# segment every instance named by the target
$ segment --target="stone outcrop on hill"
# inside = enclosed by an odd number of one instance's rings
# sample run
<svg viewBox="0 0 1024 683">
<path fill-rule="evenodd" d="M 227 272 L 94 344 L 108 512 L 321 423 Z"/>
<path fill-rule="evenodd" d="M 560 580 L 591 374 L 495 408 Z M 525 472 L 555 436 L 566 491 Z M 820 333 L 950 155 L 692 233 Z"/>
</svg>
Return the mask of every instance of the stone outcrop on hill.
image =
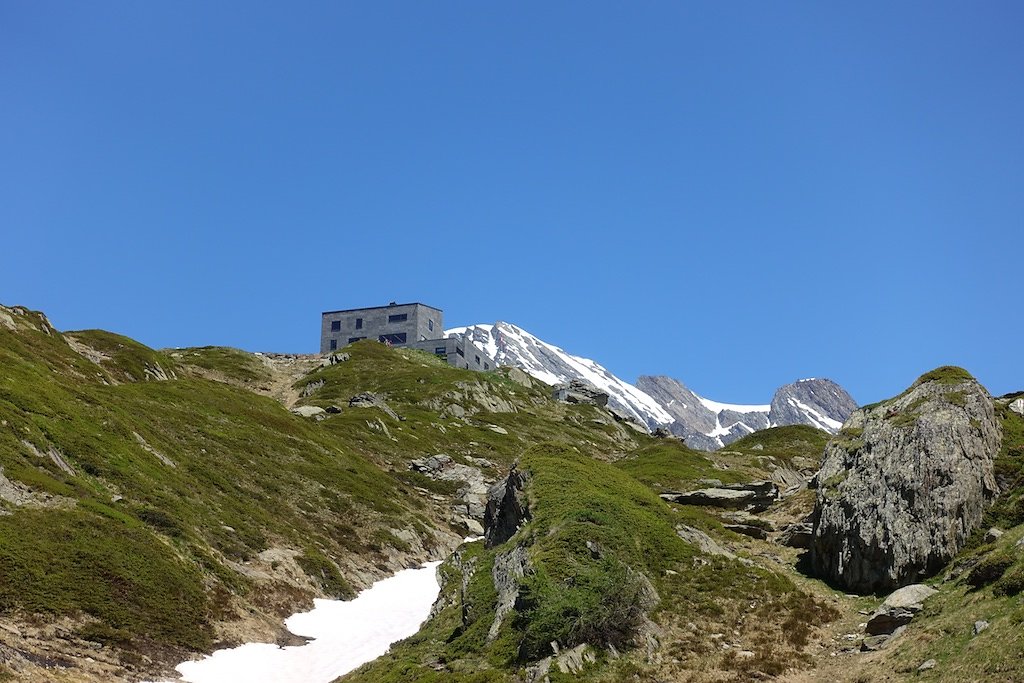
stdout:
<svg viewBox="0 0 1024 683">
<path fill-rule="evenodd" d="M 891 400 L 855 411 L 838 436 L 828 443 L 821 468 L 812 483 L 817 489 L 810 563 L 820 576 L 846 589 L 862 593 L 890 591 L 936 573 L 961 548 L 969 535 L 981 522 L 985 509 L 998 492 L 992 466 L 1001 442 L 1001 429 L 988 392 L 966 372 L 958 368 L 940 368 L 921 377 L 908 391 Z"/>
<path fill-rule="evenodd" d="M 492 548 L 503 543 L 514 535 L 523 524 L 531 518 L 524 487 L 529 479 L 529 474 L 513 466 L 507 478 L 497 483 L 489 489 L 484 517 L 485 543 L 487 548 Z"/>
</svg>

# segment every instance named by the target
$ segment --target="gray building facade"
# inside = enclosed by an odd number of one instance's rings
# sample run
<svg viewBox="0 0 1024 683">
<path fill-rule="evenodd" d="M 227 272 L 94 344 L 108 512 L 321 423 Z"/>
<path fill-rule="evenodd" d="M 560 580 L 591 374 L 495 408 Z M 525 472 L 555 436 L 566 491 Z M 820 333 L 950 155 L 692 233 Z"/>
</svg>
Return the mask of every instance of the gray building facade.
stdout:
<svg viewBox="0 0 1024 683">
<path fill-rule="evenodd" d="M 363 339 L 373 339 L 392 346 L 411 348 L 426 351 L 444 359 L 453 367 L 481 371 L 488 371 L 494 368 L 491 360 L 474 344 L 462 338 L 443 338 L 443 312 L 439 309 L 419 303 L 398 304 L 393 302 L 387 306 L 330 311 L 322 313 L 320 344 L 320 353 L 327 353 Z"/>
<path fill-rule="evenodd" d="M 362 339 L 372 339 L 395 346 L 406 346 L 415 342 L 441 337 L 443 333 L 443 314 L 441 310 L 418 303 L 401 304 L 393 303 L 387 306 L 323 312 L 320 342 L 320 353 L 326 353 Z"/>
</svg>

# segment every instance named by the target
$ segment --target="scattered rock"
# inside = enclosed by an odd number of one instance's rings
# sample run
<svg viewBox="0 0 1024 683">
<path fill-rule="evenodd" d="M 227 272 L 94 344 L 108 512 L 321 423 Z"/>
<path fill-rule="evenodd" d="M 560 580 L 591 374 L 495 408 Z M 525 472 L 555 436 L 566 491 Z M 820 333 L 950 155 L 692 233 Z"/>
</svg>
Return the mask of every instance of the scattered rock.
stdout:
<svg viewBox="0 0 1024 683">
<path fill-rule="evenodd" d="M 992 527 L 986 533 L 984 537 L 984 543 L 993 543 L 1001 537 L 1003 536 L 1004 532 L 998 528 Z"/>
<path fill-rule="evenodd" d="M 588 645 L 584 643 L 568 650 L 565 650 L 557 654 L 555 658 L 555 664 L 562 673 L 567 674 L 579 674 L 587 663 L 591 663 L 596 662 L 596 656 L 592 648 Z"/>
<path fill-rule="evenodd" d="M 928 659 L 920 665 L 917 669 L 918 672 L 922 672 L 927 671 L 934 669 L 937 665 L 937 660 L 933 659 Z"/>
<path fill-rule="evenodd" d="M 320 379 L 309 382 L 305 385 L 300 393 L 300 398 L 306 398 L 312 395 L 326 384 L 324 379 Z"/>
<path fill-rule="evenodd" d="M 307 405 L 305 406 L 299 406 L 291 410 L 292 413 L 307 418 L 325 414 L 326 412 L 322 407 Z"/>
<path fill-rule="evenodd" d="M 979 620 L 974 622 L 973 627 L 973 634 L 976 636 L 989 627 L 989 622 L 985 620 Z"/>
<path fill-rule="evenodd" d="M 1024 398 L 1017 398 L 1009 404 L 1010 410 L 1019 414 L 1024 415 Z"/>
<path fill-rule="evenodd" d="M 797 522 L 789 525 L 782 531 L 777 540 L 779 544 L 789 547 L 805 549 L 810 548 L 813 536 L 813 525 L 807 522 Z"/>
<path fill-rule="evenodd" d="M 402 419 L 394 410 L 390 408 L 382 398 L 374 393 L 365 392 L 349 398 L 349 407 L 362 408 L 378 408 L 394 419 L 401 421 Z"/>
<path fill-rule="evenodd" d="M 482 525 L 478 520 L 470 518 L 464 518 L 462 521 L 467 530 L 474 536 L 483 536 L 484 532 L 484 529 Z"/>
<path fill-rule="evenodd" d="M 553 388 L 552 396 L 555 400 L 575 404 L 589 404 L 603 407 L 608 406 L 609 394 L 579 379 L 573 379 L 567 384 L 559 385 Z"/>
<path fill-rule="evenodd" d="M 509 433 L 505 428 L 495 425 L 488 424 L 487 428 L 491 431 L 499 434 L 506 435 Z"/>
<path fill-rule="evenodd" d="M 689 544 L 696 546 L 703 552 L 707 554 L 723 556 L 731 559 L 735 559 L 735 555 L 720 545 L 704 532 L 686 525 L 678 525 L 676 528 L 677 535 Z"/>
<path fill-rule="evenodd" d="M 410 461 L 409 468 L 435 480 L 463 482 L 456 494 L 456 511 L 476 520 L 483 518 L 488 492 L 488 484 L 483 474 L 478 468 L 457 463 L 447 454 L 438 454 Z M 480 534 L 484 533 L 481 527 Z"/>
<path fill-rule="evenodd" d="M 327 413 L 332 414 L 340 414 L 343 410 L 338 406 L 334 405 L 330 405 L 325 409 Z"/>
<path fill-rule="evenodd" d="M 729 508 L 742 509 L 753 511 L 760 511 L 766 509 L 778 499 L 779 490 L 775 483 L 768 481 L 762 481 L 743 484 L 731 484 L 720 487 L 706 488 L 688 492 L 667 492 L 660 494 L 662 499 L 680 504 Z"/>
<path fill-rule="evenodd" d="M 863 593 L 891 590 L 936 573 L 958 552 L 982 519 L 985 510 L 998 491 L 992 468 L 1001 440 L 1001 428 L 989 393 L 962 369 L 943 368 L 922 376 L 909 391 L 889 401 L 856 411 L 844 425 L 844 430 L 827 445 L 822 465 L 814 481 L 817 491 L 814 535 L 811 546 L 811 565 L 818 575 L 846 590 Z"/>
<path fill-rule="evenodd" d="M 864 638 L 861 644 L 861 650 L 866 652 L 869 651 L 876 651 L 883 648 L 890 638 L 890 635 L 872 635 Z"/>
<path fill-rule="evenodd" d="M 663 426 L 658 426 L 652 434 L 653 437 L 662 439 L 667 438 L 671 438 L 673 435 L 667 428 Z"/>
<path fill-rule="evenodd" d="M 939 591 L 922 584 L 914 584 L 900 589 L 888 596 L 872 615 L 865 626 L 865 631 L 870 635 L 891 634 L 899 628 L 911 622 L 916 615 L 923 609 L 923 601 Z"/>
<path fill-rule="evenodd" d="M 168 457 L 155 449 L 139 434 L 133 431 L 132 433 L 136 440 L 143 449 L 153 455 L 164 464 L 172 468 L 177 468 L 176 463 Z"/>
</svg>

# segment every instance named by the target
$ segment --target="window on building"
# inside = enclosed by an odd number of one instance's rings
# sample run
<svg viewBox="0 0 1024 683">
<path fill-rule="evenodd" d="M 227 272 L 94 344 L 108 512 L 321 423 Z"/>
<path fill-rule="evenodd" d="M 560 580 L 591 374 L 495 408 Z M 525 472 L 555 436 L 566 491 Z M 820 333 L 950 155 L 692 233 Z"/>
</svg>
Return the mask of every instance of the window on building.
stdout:
<svg viewBox="0 0 1024 683">
<path fill-rule="evenodd" d="M 388 320 L 389 323 L 405 322 L 409 316 L 406 314 L 396 314 L 394 315 L 389 315 Z"/>
<path fill-rule="evenodd" d="M 485 370 L 489 370 L 490 368 L 489 363 L 487 362 L 484 363 L 484 368 Z"/>
<path fill-rule="evenodd" d="M 388 334 L 380 335 L 378 339 L 380 342 L 391 345 L 400 344 L 405 344 L 407 341 L 407 333 L 395 333 L 393 334 Z"/>
<path fill-rule="evenodd" d="M 337 339 L 331 339 L 329 345 L 330 350 L 336 350 L 337 348 Z"/>
<path fill-rule="evenodd" d="M 479 355 L 475 355 L 475 363 L 479 366 L 481 362 Z"/>
<path fill-rule="evenodd" d="M 363 319 L 361 318 L 356 318 L 355 321 L 355 329 L 362 329 L 363 327 Z"/>
<path fill-rule="evenodd" d="M 435 347 L 435 349 L 434 353 L 438 355 L 447 355 L 447 351 L 445 346 L 437 346 L 439 347 Z"/>
<path fill-rule="evenodd" d="M 351 337 L 348 339 L 348 343 L 352 343 L 365 339 L 365 337 L 360 337 L 356 336 L 358 337 Z"/>
<path fill-rule="evenodd" d="M 434 328 L 434 324 L 432 319 L 428 319 L 428 330 L 433 332 Z"/>
<path fill-rule="evenodd" d="M 336 320 L 331 322 L 331 331 L 340 331 L 341 327 L 341 322 L 340 320 Z"/>
<path fill-rule="evenodd" d="M 456 352 L 459 356 L 463 356 L 464 358 L 464 351 L 462 347 L 461 346 L 457 346 L 456 348 Z"/>
</svg>

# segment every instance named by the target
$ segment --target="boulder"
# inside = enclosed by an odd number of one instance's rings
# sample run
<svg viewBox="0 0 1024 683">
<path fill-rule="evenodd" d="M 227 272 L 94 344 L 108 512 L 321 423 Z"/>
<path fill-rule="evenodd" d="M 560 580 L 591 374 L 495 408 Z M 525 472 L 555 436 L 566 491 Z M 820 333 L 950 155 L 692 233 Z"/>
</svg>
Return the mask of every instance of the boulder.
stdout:
<svg viewBox="0 0 1024 683">
<path fill-rule="evenodd" d="M 986 533 L 984 537 L 984 543 L 993 543 L 1001 537 L 1005 533 L 998 528 L 992 527 Z"/>
<path fill-rule="evenodd" d="M 961 549 L 972 531 L 980 525 L 985 510 L 998 491 L 992 468 L 1001 442 L 1001 428 L 989 393 L 966 372 L 957 368 L 944 368 L 925 374 L 910 389 L 894 399 L 856 411 L 826 448 L 821 468 L 813 481 L 817 494 L 810 562 L 816 574 L 847 590 L 862 593 L 888 591 L 936 573 Z"/>
<path fill-rule="evenodd" d="M 303 417 L 313 417 L 327 413 L 322 407 L 306 405 L 297 407 L 291 410 L 292 413 Z"/>
<path fill-rule="evenodd" d="M 1019 414 L 1024 415 L 1024 398 L 1018 398 L 1014 400 L 1008 405 L 1010 410 Z"/>
<path fill-rule="evenodd" d="M 813 535 L 813 524 L 806 522 L 798 522 L 789 525 L 781 532 L 777 540 L 779 544 L 789 547 L 805 549 L 810 548 Z"/>
<path fill-rule="evenodd" d="M 553 388 L 552 397 L 556 400 L 568 403 L 581 404 L 589 404 L 603 407 L 608 405 L 609 394 L 579 379 L 573 379 L 567 384 L 559 385 Z"/>
<path fill-rule="evenodd" d="M 923 608 L 923 601 L 939 591 L 922 584 L 913 584 L 904 587 L 890 594 L 871 616 L 866 624 L 865 631 L 871 635 L 892 634 L 896 629 L 909 623 Z"/>
<path fill-rule="evenodd" d="M 766 509 L 778 499 L 779 493 L 777 485 L 769 481 L 762 481 L 740 484 L 731 484 L 718 487 L 713 487 L 686 492 L 668 492 L 660 494 L 661 499 L 680 504 L 739 509 L 744 509 L 750 511 L 758 511 Z"/>
<path fill-rule="evenodd" d="M 973 633 L 976 637 L 978 635 L 989 627 L 989 622 L 985 620 L 979 620 L 974 622 L 973 629 Z"/>
</svg>

